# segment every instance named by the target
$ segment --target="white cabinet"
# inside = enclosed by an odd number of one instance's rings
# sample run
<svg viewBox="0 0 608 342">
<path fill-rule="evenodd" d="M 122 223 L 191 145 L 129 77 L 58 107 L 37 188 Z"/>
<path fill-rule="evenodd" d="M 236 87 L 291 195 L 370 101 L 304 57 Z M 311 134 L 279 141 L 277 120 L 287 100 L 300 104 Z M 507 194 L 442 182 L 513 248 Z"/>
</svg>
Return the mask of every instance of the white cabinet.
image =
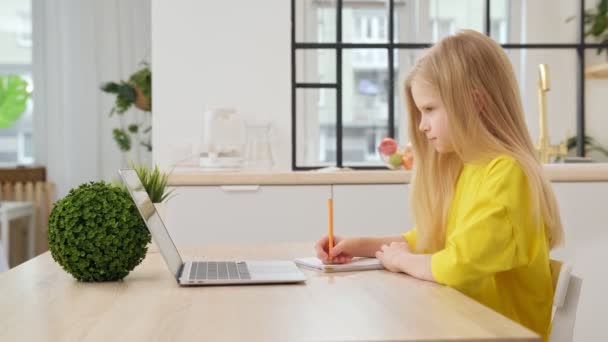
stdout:
<svg viewBox="0 0 608 342">
<path fill-rule="evenodd" d="M 327 199 L 330 195 L 330 185 L 310 186 L 292 186 L 247 185 L 243 186 L 180 186 L 175 188 L 175 196 L 167 202 L 166 221 L 169 232 L 177 245 L 196 245 L 222 243 L 292 241 L 314 241 L 327 230 Z"/>
<path fill-rule="evenodd" d="M 583 281 L 579 302 L 574 334 L 574 341 L 608 341 L 608 331 L 605 327 L 608 298 L 606 291 L 608 287 L 608 272 L 606 264 L 608 257 L 608 182 L 579 182 L 575 183 L 553 183 L 559 205 L 565 232 L 566 241 L 565 246 L 551 253 L 554 258 L 570 262 L 574 268 L 574 273 L 582 277 Z"/>
<path fill-rule="evenodd" d="M 412 228 L 409 204 L 409 184 L 364 184 L 362 185 L 333 185 L 334 211 L 334 231 L 336 235 L 357 236 L 369 236 L 398 235 Z"/>
<path fill-rule="evenodd" d="M 175 196 L 166 203 L 166 223 L 172 237 L 178 245 L 193 245 L 234 242 L 312 241 L 316 240 L 327 232 L 328 219 L 327 200 L 332 194 L 332 185 L 279 186 L 271 185 L 233 186 L 181 186 L 175 188 Z M 412 227 L 409 212 L 409 193 L 407 184 L 333 185 L 334 211 L 334 229 L 336 235 L 352 236 L 397 235 L 406 231 Z"/>
</svg>

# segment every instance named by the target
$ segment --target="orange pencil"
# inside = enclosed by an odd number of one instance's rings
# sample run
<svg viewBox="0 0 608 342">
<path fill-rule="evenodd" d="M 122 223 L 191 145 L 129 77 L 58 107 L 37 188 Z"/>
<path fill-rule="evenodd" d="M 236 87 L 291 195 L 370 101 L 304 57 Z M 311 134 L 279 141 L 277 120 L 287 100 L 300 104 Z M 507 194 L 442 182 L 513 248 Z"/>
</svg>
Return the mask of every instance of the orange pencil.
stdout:
<svg viewBox="0 0 608 342">
<path fill-rule="evenodd" d="M 334 245 L 333 226 L 333 202 L 332 198 L 329 198 L 328 201 L 328 243 L 328 254 L 330 254 L 332 249 Z"/>
</svg>

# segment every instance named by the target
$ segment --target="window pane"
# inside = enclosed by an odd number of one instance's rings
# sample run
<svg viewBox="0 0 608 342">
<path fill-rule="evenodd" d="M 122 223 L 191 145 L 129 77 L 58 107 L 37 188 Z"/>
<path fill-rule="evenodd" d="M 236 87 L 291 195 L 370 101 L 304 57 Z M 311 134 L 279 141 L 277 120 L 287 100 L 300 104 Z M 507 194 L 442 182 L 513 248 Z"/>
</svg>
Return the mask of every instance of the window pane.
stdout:
<svg viewBox="0 0 608 342">
<path fill-rule="evenodd" d="M 9 75 L 18 75 L 28 82 L 28 92 L 32 92 L 33 88 L 31 72 L 31 5 L 30 1 L 20 0 L 4 0 L 0 9 L 0 75 L 5 77 Z M 31 97 L 23 114 L 7 128 L 0 128 L 0 163 L 5 165 L 24 164 L 29 164 L 33 162 L 31 145 L 32 127 L 32 102 Z"/>
<path fill-rule="evenodd" d="M 386 137 L 388 133 L 388 83 L 389 79 L 387 67 L 387 49 L 353 49 L 343 51 L 342 89 L 343 153 L 343 165 L 365 165 L 376 166 L 381 165 L 380 158 L 376 151 L 376 147 L 382 138 Z"/>
<path fill-rule="evenodd" d="M 585 115 L 586 125 L 586 134 L 594 139 L 598 145 L 604 148 L 608 148 L 608 134 L 605 133 L 608 126 L 608 116 L 606 112 L 606 94 L 608 94 L 608 84 L 606 74 L 601 78 L 593 78 L 589 77 L 586 81 Z M 597 70 L 598 66 L 606 70 L 606 50 L 603 50 L 602 54 L 598 55 L 596 49 L 588 49 L 585 53 L 588 68 Z M 595 151 L 590 151 L 587 155 L 595 160 L 604 162 L 608 161 L 608 157 L 598 149 Z"/>
<path fill-rule="evenodd" d="M 0 137 L 0 166 L 11 165 L 15 164 L 17 161 L 18 155 L 17 157 L 18 135 L 14 132 L 8 132 L 4 129 L 0 131 L 2 134 Z"/>
<path fill-rule="evenodd" d="M 388 42 L 388 8 L 387 1 L 368 1 L 364 2 L 350 1 L 344 1 L 342 15 L 342 41 L 350 43 L 384 43 Z"/>
<path fill-rule="evenodd" d="M 296 165 L 301 167 L 312 166 L 325 166 L 336 165 L 336 137 L 335 133 L 336 127 L 336 93 L 335 89 L 313 89 L 305 88 L 296 90 Z"/>
<path fill-rule="evenodd" d="M 415 49 L 403 49 L 394 51 L 394 59 L 398 65 L 397 71 L 398 77 L 395 77 L 395 95 L 394 99 L 395 103 L 395 136 L 399 145 L 405 145 L 410 142 L 409 135 L 409 124 L 408 113 L 405 102 L 405 89 L 404 85 L 405 79 L 419 57 L 424 54 L 425 50 Z"/>
<path fill-rule="evenodd" d="M 296 82 L 301 83 L 335 83 L 336 77 L 336 54 L 335 49 L 301 49 L 296 51 Z"/>
<path fill-rule="evenodd" d="M 30 151 L 26 151 L 26 134 L 31 142 L 33 129 L 33 102 L 31 96 L 27 102 L 27 107 L 20 117 L 7 128 L 0 128 L 0 139 L 7 139 L 3 141 L 11 142 L 1 148 L 5 152 L 0 160 L 0 163 L 9 164 L 33 164 L 31 145 L 29 145 Z M 28 91 L 31 93 L 33 89 L 32 80 L 32 76 L 30 71 L 24 71 L 25 68 L 29 68 L 29 66 L 22 66 L 18 67 L 14 66 L 7 67 L 0 64 L 0 75 L 5 77 L 9 75 L 17 75 L 24 79 L 28 84 Z"/>
<path fill-rule="evenodd" d="M 336 42 L 336 0 L 295 0 L 296 8 L 296 42 L 323 43 L 331 43 Z"/>
<path fill-rule="evenodd" d="M 395 7 L 395 19 L 394 23 L 395 31 L 395 41 L 403 43 L 433 43 L 448 35 L 456 33 L 459 29 L 471 29 L 484 32 L 485 0 L 461 0 L 457 1 L 449 0 L 441 0 L 419 1 L 407 0 L 401 3 L 396 2 Z"/>
<path fill-rule="evenodd" d="M 536 0 L 532 1 L 522 0 L 491 0 L 491 37 L 502 43 L 519 43 L 523 44 L 546 43 L 560 44 L 577 43 L 579 39 L 579 1 L 561 0 Z"/>
<path fill-rule="evenodd" d="M 32 43 L 31 36 L 31 6 L 30 1 L 20 0 L 3 0 L 0 9 L 0 64 L 31 64 L 31 47 Z"/>
<path fill-rule="evenodd" d="M 584 38 L 587 43 L 601 43 L 608 33 L 608 28 L 605 21 L 606 17 L 604 16 L 595 16 L 598 12 L 598 7 L 604 2 L 599 0 L 594 1 L 586 1 L 585 4 L 587 12 L 592 15 L 591 19 L 592 20 L 585 25 L 585 32 L 589 32 L 594 24 L 598 23 L 598 27 L 604 27 L 604 31 L 599 31 Z M 560 7 L 564 7 L 568 9 L 568 15 L 576 15 L 576 20 L 571 21 L 568 25 L 574 27 L 575 39 L 578 40 L 578 28 L 580 24 L 579 5 L 578 1 L 571 4 L 569 4 L 564 0 L 560 1 Z"/>
</svg>

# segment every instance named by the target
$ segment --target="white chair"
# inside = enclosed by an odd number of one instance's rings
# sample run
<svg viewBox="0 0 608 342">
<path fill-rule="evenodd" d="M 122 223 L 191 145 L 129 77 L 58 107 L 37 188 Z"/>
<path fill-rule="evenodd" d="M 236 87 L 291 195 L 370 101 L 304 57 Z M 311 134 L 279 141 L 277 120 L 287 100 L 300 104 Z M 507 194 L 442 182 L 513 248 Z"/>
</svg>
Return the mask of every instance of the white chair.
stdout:
<svg viewBox="0 0 608 342">
<path fill-rule="evenodd" d="M 577 309 L 582 283 L 582 279 L 572 274 L 572 267 L 570 264 L 561 262 L 556 260 L 551 260 L 550 264 L 553 281 L 554 291 L 554 299 L 552 317 L 552 328 L 549 340 L 551 342 L 572 342 Z"/>
</svg>

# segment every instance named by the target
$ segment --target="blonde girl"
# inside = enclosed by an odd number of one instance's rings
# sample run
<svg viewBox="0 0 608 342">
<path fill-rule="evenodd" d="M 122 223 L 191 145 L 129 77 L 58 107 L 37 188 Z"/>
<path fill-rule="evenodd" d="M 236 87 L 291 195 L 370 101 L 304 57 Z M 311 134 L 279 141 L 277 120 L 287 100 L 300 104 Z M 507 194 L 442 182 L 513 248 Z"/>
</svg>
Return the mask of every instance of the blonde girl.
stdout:
<svg viewBox="0 0 608 342">
<path fill-rule="evenodd" d="M 411 184 L 411 201 L 416 227 L 401 236 L 336 238 L 336 244 L 328 256 L 328 240 L 325 236 L 316 243 L 317 256 L 327 263 L 347 263 L 355 256 L 377 257 L 389 271 L 405 273 L 418 278 L 443 284 L 451 287 L 538 333 L 546 340 L 549 334 L 553 292 L 549 260 L 549 250 L 563 242 L 563 231 L 555 196 L 547 179 L 526 126 L 517 81 L 508 57 L 498 44 L 481 33 L 466 30 L 440 41 L 418 60 L 406 80 L 404 89 L 409 117 L 409 134 L 414 152 L 414 174 Z"/>
</svg>

